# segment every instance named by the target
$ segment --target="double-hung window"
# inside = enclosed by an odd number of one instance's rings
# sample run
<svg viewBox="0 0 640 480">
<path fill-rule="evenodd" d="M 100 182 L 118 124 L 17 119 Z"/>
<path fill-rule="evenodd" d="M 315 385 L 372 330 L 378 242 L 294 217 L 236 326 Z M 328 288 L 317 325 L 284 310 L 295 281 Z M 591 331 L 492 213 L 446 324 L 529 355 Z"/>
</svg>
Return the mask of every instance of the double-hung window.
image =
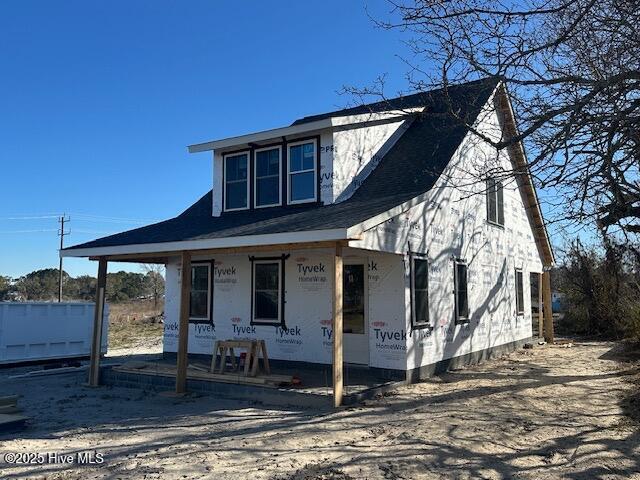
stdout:
<svg viewBox="0 0 640 480">
<path fill-rule="evenodd" d="M 456 259 L 454 263 L 454 283 L 455 305 L 456 323 L 463 323 L 469 321 L 469 310 L 467 284 L 467 265 L 464 260 Z"/>
<path fill-rule="evenodd" d="M 282 261 L 269 259 L 261 260 L 255 259 L 252 266 L 253 270 L 252 295 L 252 323 L 256 324 L 273 325 L 282 325 L 282 303 L 283 298 L 282 277 Z"/>
<path fill-rule="evenodd" d="M 225 192 L 224 205 L 224 211 L 239 210 L 248 208 L 249 191 L 249 152 L 243 152 L 241 153 L 232 154 L 224 156 L 224 188 Z"/>
<path fill-rule="evenodd" d="M 254 185 L 255 193 L 255 208 L 265 207 L 281 205 L 281 147 L 270 148 L 260 149 L 255 151 L 255 164 L 254 168 L 255 174 L 255 181 Z"/>
<path fill-rule="evenodd" d="M 426 258 L 418 256 L 411 256 L 411 295 L 412 317 L 412 328 L 423 328 L 429 326 L 429 313 L 428 290 L 428 262 Z"/>
<path fill-rule="evenodd" d="M 524 315 L 524 294 L 523 271 L 520 269 L 516 269 L 515 273 L 516 301 L 516 311 L 517 315 Z"/>
<path fill-rule="evenodd" d="M 504 226 L 504 210 L 503 187 L 502 182 L 490 178 L 487 181 L 486 187 L 487 203 L 487 218 L 489 222 L 497 225 Z"/>
<path fill-rule="evenodd" d="M 317 200 L 317 150 L 315 141 L 304 141 L 291 144 L 288 144 L 288 203 L 291 204 L 313 202 Z"/>
<path fill-rule="evenodd" d="M 191 271 L 191 289 L 190 296 L 189 319 L 196 322 L 203 321 L 209 321 L 211 317 L 211 263 L 202 263 L 200 264 L 192 264 Z"/>
</svg>

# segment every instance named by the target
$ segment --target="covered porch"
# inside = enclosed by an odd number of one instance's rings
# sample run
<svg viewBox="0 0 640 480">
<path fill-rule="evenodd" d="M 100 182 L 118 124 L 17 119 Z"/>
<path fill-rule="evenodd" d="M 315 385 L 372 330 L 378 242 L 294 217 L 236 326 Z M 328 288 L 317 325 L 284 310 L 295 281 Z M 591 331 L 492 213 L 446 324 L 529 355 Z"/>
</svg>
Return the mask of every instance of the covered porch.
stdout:
<svg viewBox="0 0 640 480">
<path fill-rule="evenodd" d="M 171 389 L 174 395 L 183 395 L 189 391 L 206 392 L 260 401 L 260 397 L 271 398 L 276 394 L 304 404 L 317 402 L 331 404 L 336 407 L 380 393 L 398 384 L 364 367 L 344 364 L 343 327 L 343 297 L 344 248 L 348 246 L 348 240 L 328 240 L 251 246 L 134 253 L 108 253 L 88 257 L 98 262 L 98 279 L 96 293 L 96 304 L 89 372 L 89 386 L 98 386 L 105 381 L 130 386 L 136 383 L 159 390 Z M 189 336 L 192 266 L 199 258 L 226 255 L 268 255 L 289 250 L 295 251 L 318 249 L 331 253 L 330 272 L 331 318 L 325 327 L 331 327 L 331 365 L 321 365 L 271 360 L 271 373 L 262 371 L 255 375 L 246 375 L 235 372 L 218 373 L 206 368 L 208 361 L 199 355 L 189 354 Z M 131 364 L 113 368 L 102 367 L 98 346 L 102 340 L 102 324 L 97 320 L 102 318 L 105 302 L 107 271 L 109 262 L 132 262 L 165 264 L 179 257 L 179 310 L 176 336 L 177 346 L 175 360 L 164 358 L 142 368 L 134 368 Z M 230 361 L 229 356 L 222 360 L 218 354 L 218 362 Z"/>
</svg>

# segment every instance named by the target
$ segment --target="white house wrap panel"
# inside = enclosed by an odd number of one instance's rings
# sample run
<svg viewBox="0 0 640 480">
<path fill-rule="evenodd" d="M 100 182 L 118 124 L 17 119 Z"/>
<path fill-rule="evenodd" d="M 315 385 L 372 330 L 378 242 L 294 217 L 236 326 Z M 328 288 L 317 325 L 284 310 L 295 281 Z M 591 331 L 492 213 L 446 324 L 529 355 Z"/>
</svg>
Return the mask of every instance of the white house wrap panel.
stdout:
<svg viewBox="0 0 640 480">
<path fill-rule="evenodd" d="M 351 242 L 354 247 L 405 254 L 405 332 L 409 332 L 406 342 L 406 368 L 411 369 L 531 337 L 531 301 L 529 274 L 542 272 L 542 264 L 521 192 L 513 178 L 504 179 L 504 227 L 487 222 L 486 184 L 477 178 L 489 161 L 494 169 L 499 163 L 506 172 L 513 168 L 505 150 L 498 154 L 470 133 L 458 149 L 446 170 L 423 202 L 367 231 L 361 241 Z M 411 297 L 409 277 L 409 252 L 425 253 L 429 263 L 429 313 L 432 329 L 411 329 Z M 455 324 L 454 262 L 457 258 L 468 262 L 469 323 Z M 524 281 L 524 315 L 516 315 L 515 269 L 522 269 Z M 478 124 L 481 131 L 491 133 L 497 124 L 497 116 L 489 111 L 481 118 L 484 124 Z"/>
<path fill-rule="evenodd" d="M 330 250 L 301 250 L 288 252 L 290 256 L 285 262 L 285 319 L 287 330 L 273 326 L 251 325 L 251 263 L 247 255 L 221 255 L 214 260 L 213 325 L 206 323 L 190 323 L 189 353 L 211 355 L 216 339 L 265 339 L 270 358 L 317 363 L 330 364 L 333 344 L 332 315 L 333 264 Z M 404 331 L 403 256 L 352 250 L 345 250 L 345 262 L 355 259 L 363 259 L 368 271 L 368 331 L 371 365 L 376 367 L 403 370 L 406 335 Z M 176 352 L 179 308 L 179 260 L 175 259 L 167 267 L 167 281 L 165 306 L 164 347 L 165 352 Z M 202 259 L 193 259 L 194 264 Z"/>
<path fill-rule="evenodd" d="M 164 338 L 164 352 L 176 352 L 180 309 L 181 251 L 191 251 L 193 264 L 206 263 L 210 272 L 210 303 L 204 309 L 201 269 L 197 294 L 198 316 L 189 324 L 189 353 L 211 355 L 216 339 L 265 339 L 271 359 L 328 364 L 332 363 L 333 334 L 334 249 L 338 241 L 344 246 L 345 292 L 344 360 L 373 368 L 408 373 L 411 379 L 450 358 L 481 358 L 475 354 L 503 346 L 510 348 L 532 335 L 530 276 L 553 264 L 553 256 L 529 176 L 516 179 L 504 173 L 526 162 L 517 149 L 498 151 L 449 114 L 451 107 L 485 136 L 498 140 L 515 126 L 509 111 L 506 91 L 494 78 L 458 85 L 441 90 L 405 96 L 385 102 L 302 118 L 289 126 L 190 146 L 192 152 L 213 152 L 213 189 L 182 214 L 167 221 L 62 250 L 67 256 L 127 256 L 154 254 L 167 263 Z M 282 205 L 255 204 L 257 149 L 280 148 L 280 182 L 274 182 L 274 171 L 256 177 L 269 180 L 261 185 L 278 185 L 279 192 L 267 189 L 270 198 L 282 197 Z M 230 185 L 246 180 L 247 207 L 224 211 L 224 157 L 243 151 L 247 168 L 236 165 Z M 413 325 L 412 259 L 420 255 L 429 273 L 421 276 L 420 304 L 429 306 L 420 310 L 421 325 Z M 278 274 L 285 279 L 274 289 L 274 266 L 261 266 L 263 287 L 252 293 L 252 258 L 279 258 Z M 276 326 L 252 323 L 252 298 L 258 296 L 268 305 L 257 321 L 284 320 Z M 516 271 L 523 273 L 523 301 L 518 310 L 516 303 Z M 287 165 L 289 143 L 308 144 L 297 149 L 297 166 Z M 296 199 L 290 196 L 289 167 L 293 168 L 297 187 Z M 284 307 L 272 299 L 283 289 Z M 490 197 L 494 182 L 502 183 Z M 456 296 L 455 289 L 466 292 L 466 297 Z"/>
</svg>

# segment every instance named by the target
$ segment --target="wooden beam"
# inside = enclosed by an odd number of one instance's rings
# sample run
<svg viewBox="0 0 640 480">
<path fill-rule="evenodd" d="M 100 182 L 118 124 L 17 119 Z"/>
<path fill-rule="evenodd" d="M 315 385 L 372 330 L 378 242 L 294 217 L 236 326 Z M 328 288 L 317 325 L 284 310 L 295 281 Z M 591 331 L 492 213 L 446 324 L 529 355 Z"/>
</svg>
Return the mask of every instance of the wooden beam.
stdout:
<svg viewBox="0 0 640 480">
<path fill-rule="evenodd" d="M 147 257 L 141 258 L 137 260 L 135 258 L 129 259 L 122 259 L 118 257 L 106 256 L 109 262 L 134 263 L 157 264 L 162 265 L 166 265 L 168 262 L 168 257 L 158 257 L 154 255 L 153 257 Z M 89 260 L 98 260 L 100 257 L 88 257 Z M 179 252 L 176 253 L 179 254 Z"/>
<path fill-rule="evenodd" d="M 334 407 L 338 407 L 342 404 L 343 394 L 343 270 L 342 243 L 335 243 L 334 270 L 333 299 L 333 326 L 332 330 L 333 338 L 333 385 Z"/>
<path fill-rule="evenodd" d="M 544 337 L 546 342 L 550 344 L 554 344 L 554 334 L 552 310 L 552 301 L 550 275 L 550 270 L 545 270 L 542 275 L 543 279 L 543 294 L 544 316 Z"/>
<path fill-rule="evenodd" d="M 88 381 L 89 385 L 94 387 L 100 385 L 100 376 L 99 372 L 102 340 L 102 331 L 106 285 L 107 261 L 105 257 L 99 258 L 98 275 L 96 289 L 96 301 L 94 311 L 94 318 L 90 358 L 89 379 Z"/>
<path fill-rule="evenodd" d="M 191 290 L 191 253 L 185 250 L 182 254 L 180 311 L 178 335 L 177 368 L 176 379 L 176 393 L 181 394 L 186 392 L 186 383 L 188 360 L 188 345 L 189 323 L 190 296 Z"/>
<path fill-rule="evenodd" d="M 328 248 L 333 249 L 336 243 L 335 241 L 319 241 L 317 242 L 295 243 L 250 246 L 242 247 L 229 247 L 213 249 L 190 250 L 192 257 L 199 256 L 205 256 L 225 254 L 236 254 L 281 251 L 300 250 L 322 248 Z M 174 257 L 180 255 L 180 251 L 166 252 L 157 252 L 133 254 L 112 255 L 105 257 L 110 261 L 148 263 L 166 263 L 169 257 Z M 92 260 L 96 260 L 101 257 L 88 257 Z M 348 244 L 348 240 L 344 240 L 342 244 Z"/>
<path fill-rule="evenodd" d="M 539 272 L 538 277 L 538 338 L 542 339 L 544 335 L 544 325 L 543 302 L 543 274 Z"/>
<path fill-rule="evenodd" d="M 518 144 L 511 144 L 507 149 L 508 153 L 518 169 L 522 171 L 516 178 L 524 189 L 527 202 L 529 203 L 526 210 L 530 216 L 534 221 L 535 238 L 538 245 L 544 258 L 544 265 L 551 266 L 554 262 L 554 258 L 549 237 L 544 221 L 538 198 L 530 172 L 528 163 L 522 142 L 518 142 Z M 508 137 L 512 137 L 518 135 L 518 130 L 511 104 L 505 86 L 501 84 L 497 91 L 496 100 L 498 113 L 501 124 Z"/>
</svg>

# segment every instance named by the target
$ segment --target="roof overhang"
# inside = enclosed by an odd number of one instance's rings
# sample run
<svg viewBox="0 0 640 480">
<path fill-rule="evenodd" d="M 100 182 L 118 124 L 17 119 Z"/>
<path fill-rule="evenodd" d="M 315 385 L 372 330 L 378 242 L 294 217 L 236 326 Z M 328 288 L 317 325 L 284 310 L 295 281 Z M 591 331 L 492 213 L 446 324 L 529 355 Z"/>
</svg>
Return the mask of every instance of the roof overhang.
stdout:
<svg viewBox="0 0 640 480">
<path fill-rule="evenodd" d="M 335 241 L 344 241 L 361 239 L 359 235 L 345 228 L 338 229 L 316 230 L 270 234 L 238 236 L 210 239 L 200 239 L 183 241 L 150 243 L 87 248 L 72 248 L 60 250 L 60 257 L 110 257 L 138 255 L 145 256 L 151 254 L 165 256 L 185 251 L 211 250 L 220 249 L 271 246 L 299 244 Z"/>
<path fill-rule="evenodd" d="M 283 137 L 291 137 L 304 135 L 328 129 L 338 130 L 355 128 L 377 123 L 390 123 L 402 120 L 423 110 L 422 107 L 403 110 L 395 110 L 376 113 L 371 113 L 356 115 L 332 117 L 320 120 L 247 134 L 188 146 L 189 153 L 195 153 L 236 147 L 273 140 Z"/>
<path fill-rule="evenodd" d="M 517 178 L 520 182 L 526 200 L 528 204 L 527 212 L 534 232 L 534 236 L 542 257 L 544 268 L 550 268 L 556 263 L 551 243 L 543 216 L 537 192 L 530 172 L 525 150 L 521 141 L 507 148 L 517 168 L 523 172 Z M 496 89 L 496 96 L 498 111 L 502 114 L 504 121 L 504 128 L 509 136 L 515 137 L 519 133 L 513 110 L 506 86 L 502 81 Z"/>
</svg>

